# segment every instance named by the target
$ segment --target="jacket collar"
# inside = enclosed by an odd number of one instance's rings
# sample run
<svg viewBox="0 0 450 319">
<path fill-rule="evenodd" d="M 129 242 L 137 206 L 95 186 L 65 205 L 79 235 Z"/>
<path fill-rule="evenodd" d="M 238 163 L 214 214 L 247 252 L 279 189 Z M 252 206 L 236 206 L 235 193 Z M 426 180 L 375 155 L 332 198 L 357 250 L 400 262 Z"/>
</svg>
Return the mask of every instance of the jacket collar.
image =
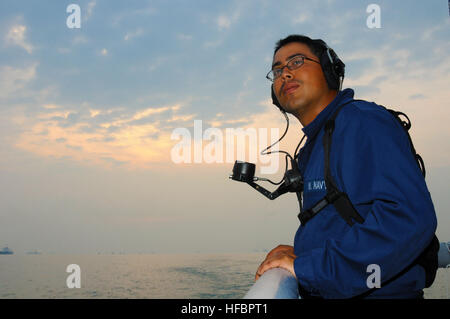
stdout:
<svg viewBox="0 0 450 319">
<path fill-rule="evenodd" d="M 340 91 L 332 101 L 318 114 L 314 120 L 302 129 L 302 130 L 310 141 L 320 130 L 325 124 L 328 119 L 334 112 L 338 106 L 352 99 L 354 95 L 354 91 L 348 87 L 346 90 Z"/>
</svg>

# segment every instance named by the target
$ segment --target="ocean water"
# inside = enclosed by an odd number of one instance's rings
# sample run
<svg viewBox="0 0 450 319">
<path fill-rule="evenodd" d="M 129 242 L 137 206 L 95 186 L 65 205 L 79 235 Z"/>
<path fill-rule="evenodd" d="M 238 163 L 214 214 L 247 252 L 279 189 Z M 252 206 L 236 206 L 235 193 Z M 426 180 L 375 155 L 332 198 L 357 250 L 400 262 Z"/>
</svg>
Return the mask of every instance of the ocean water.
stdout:
<svg viewBox="0 0 450 319">
<path fill-rule="evenodd" d="M 265 252 L 251 254 L 202 254 L 170 255 L 150 254 L 126 255 L 0 255 L 0 299 L 21 298 L 125 298 L 161 298 L 170 299 L 174 298 L 191 299 L 205 298 L 214 299 L 242 298 L 252 285 L 255 271 L 265 256 Z M 450 269 L 439 269 L 435 283 L 431 288 L 425 290 L 425 298 L 448 298 L 448 288 L 450 277 Z M 69 264 L 78 264 L 81 270 L 81 288 L 67 288 L 66 279 L 72 274 L 65 272 Z"/>
</svg>

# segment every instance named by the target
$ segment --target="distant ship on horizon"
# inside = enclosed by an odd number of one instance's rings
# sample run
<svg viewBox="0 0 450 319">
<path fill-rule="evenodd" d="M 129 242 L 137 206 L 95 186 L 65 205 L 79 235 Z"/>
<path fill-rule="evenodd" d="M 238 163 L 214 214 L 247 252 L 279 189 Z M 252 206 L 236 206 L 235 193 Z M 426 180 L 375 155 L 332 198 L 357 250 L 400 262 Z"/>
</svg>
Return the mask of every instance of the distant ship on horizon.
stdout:
<svg viewBox="0 0 450 319">
<path fill-rule="evenodd" d="M 11 255 L 15 253 L 7 247 L 5 247 L 1 250 L 0 251 L 0 255 Z"/>
<path fill-rule="evenodd" d="M 25 254 L 32 255 L 38 255 L 42 254 L 42 252 L 37 250 L 33 250 L 29 251 Z"/>
</svg>

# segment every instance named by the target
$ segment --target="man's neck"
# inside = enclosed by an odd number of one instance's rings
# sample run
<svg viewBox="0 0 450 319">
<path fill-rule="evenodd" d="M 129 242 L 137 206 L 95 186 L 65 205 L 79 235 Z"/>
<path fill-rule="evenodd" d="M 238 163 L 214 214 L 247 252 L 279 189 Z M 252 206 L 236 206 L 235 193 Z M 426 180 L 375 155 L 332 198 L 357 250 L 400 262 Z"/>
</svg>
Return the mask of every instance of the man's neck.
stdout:
<svg viewBox="0 0 450 319">
<path fill-rule="evenodd" d="M 302 125 L 304 127 L 308 125 L 318 116 L 320 112 L 326 108 L 334 99 L 337 95 L 337 91 L 333 90 L 329 90 L 326 94 L 322 95 L 320 99 L 315 103 L 307 108 L 306 112 L 305 112 L 301 114 L 295 114 L 295 115 Z"/>
</svg>

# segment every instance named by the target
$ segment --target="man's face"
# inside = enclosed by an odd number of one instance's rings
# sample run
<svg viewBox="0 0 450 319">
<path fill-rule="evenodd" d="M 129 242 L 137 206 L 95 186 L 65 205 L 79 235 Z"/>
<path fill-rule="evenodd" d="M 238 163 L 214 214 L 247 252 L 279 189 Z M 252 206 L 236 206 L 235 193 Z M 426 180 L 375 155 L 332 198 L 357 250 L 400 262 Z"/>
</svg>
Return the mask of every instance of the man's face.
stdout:
<svg viewBox="0 0 450 319">
<path fill-rule="evenodd" d="M 299 69 L 291 70 L 285 67 L 281 76 L 274 81 L 273 86 L 275 94 L 284 110 L 298 117 L 303 115 L 319 103 L 320 100 L 329 90 L 320 64 L 309 60 L 305 59 L 303 64 Z M 298 54 L 303 55 L 316 61 L 320 60 L 315 56 L 305 44 L 293 42 L 280 48 L 276 53 L 273 60 L 273 68 L 282 67 L 294 56 Z"/>
</svg>

